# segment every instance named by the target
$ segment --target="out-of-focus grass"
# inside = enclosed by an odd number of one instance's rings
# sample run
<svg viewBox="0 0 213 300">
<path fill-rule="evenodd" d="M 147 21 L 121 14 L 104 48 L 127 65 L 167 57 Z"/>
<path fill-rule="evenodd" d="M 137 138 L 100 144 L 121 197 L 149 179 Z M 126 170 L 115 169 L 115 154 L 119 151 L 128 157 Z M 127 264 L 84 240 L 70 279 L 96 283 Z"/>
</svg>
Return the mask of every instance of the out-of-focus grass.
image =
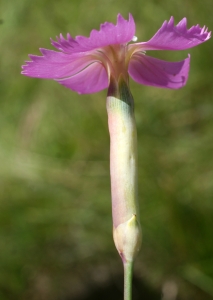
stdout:
<svg viewBox="0 0 213 300">
<path fill-rule="evenodd" d="M 96 28 L 105 21 L 115 22 L 117 13 L 121 12 L 126 18 L 130 11 L 136 20 L 138 41 L 149 39 L 164 21 L 174 15 L 176 22 L 186 15 L 189 26 L 199 23 L 213 28 L 210 0 L 200 2 L 188 1 L 128 1 L 68 1 L 43 0 L 33 1 L 3 1 L 0 11 L 0 36 L 1 40 L 0 55 L 0 260 L 0 300 L 25 299 L 65 299 L 69 294 L 71 298 L 86 294 L 92 284 L 103 284 L 122 267 L 112 241 L 109 172 L 109 142 L 105 104 L 106 91 L 97 94 L 80 96 L 54 82 L 28 78 L 20 75 L 20 67 L 27 58 L 27 53 L 39 54 L 38 47 L 50 48 L 49 36 L 53 38 L 61 32 L 65 33 L 88 35 L 91 29 Z M 212 299 L 213 264 L 212 260 L 213 248 L 212 230 L 213 224 L 212 202 L 213 194 L 213 139 L 212 40 L 190 51 L 150 53 L 164 59 L 179 60 L 191 53 L 191 70 L 188 84 L 184 89 L 175 91 L 157 89 L 138 85 L 131 82 L 132 90 L 135 100 L 139 145 L 139 188 L 141 217 L 144 236 L 142 248 L 135 267 L 135 274 L 153 287 L 158 289 L 169 280 L 174 282 L 182 299 Z"/>
</svg>

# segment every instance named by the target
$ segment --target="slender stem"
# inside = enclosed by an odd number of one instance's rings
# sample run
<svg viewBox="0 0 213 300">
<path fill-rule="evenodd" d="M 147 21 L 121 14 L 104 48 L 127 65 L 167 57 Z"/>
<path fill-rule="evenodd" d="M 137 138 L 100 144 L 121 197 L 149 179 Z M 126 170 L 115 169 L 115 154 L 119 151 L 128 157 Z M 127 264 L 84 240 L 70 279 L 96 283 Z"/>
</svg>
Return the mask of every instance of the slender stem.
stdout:
<svg viewBox="0 0 213 300">
<path fill-rule="evenodd" d="M 131 300 L 132 298 L 132 282 L 133 266 L 133 261 L 124 262 L 124 300 Z"/>
</svg>

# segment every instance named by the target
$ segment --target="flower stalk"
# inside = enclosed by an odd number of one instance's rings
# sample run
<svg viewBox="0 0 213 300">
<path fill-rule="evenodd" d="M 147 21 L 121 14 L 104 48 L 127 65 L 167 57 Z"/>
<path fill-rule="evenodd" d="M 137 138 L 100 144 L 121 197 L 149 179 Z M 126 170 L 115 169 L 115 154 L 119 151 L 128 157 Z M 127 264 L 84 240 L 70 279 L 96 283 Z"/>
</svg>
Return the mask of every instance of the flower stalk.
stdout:
<svg viewBox="0 0 213 300">
<path fill-rule="evenodd" d="M 124 263 L 124 300 L 131 300 L 132 298 L 132 282 L 133 266 L 133 262 L 128 262 Z"/>
<path fill-rule="evenodd" d="M 131 292 L 132 270 L 134 259 L 140 247 L 141 241 L 141 232 L 139 220 L 138 198 L 137 165 L 137 134 L 134 113 L 134 101 L 131 93 L 129 89 L 128 84 L 121 75 L 118 81 L 116 81 L 111 78 L 108 92 L 107 101 L 108 122 L 110 137 L 110 165 L 111 187 L 113 226 L 113 236 L 116 247 L 124 265 L 124 273 L 125 277 L 124 282 L 124 300 L 131 300 Z"/>
</svg>

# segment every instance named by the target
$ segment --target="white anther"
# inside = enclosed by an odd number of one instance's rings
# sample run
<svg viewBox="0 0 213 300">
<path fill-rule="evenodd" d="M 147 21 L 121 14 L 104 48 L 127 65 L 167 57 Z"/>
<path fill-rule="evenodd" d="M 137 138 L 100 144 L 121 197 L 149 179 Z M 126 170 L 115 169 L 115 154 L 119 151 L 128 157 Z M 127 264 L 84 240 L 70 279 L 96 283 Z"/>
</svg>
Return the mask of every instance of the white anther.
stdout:
<svg viewBox="0 0 213 300">
<path fill-rule="evenodd" d="M 135 36 L 133 36 L 132 41 L 135 42 L 139 39 Z"/>
</svg>

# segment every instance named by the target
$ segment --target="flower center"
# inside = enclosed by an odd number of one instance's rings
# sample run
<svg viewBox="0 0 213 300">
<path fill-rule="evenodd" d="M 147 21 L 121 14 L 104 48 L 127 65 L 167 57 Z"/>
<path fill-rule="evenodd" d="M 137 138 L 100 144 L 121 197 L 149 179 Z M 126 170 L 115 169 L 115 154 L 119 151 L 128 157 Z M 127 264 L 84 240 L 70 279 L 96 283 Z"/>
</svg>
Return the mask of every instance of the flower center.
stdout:
<svg viewBox="0 0 213 300">
<path fill-rule="evenodd" d="M 114 45 L 110 45 L 97 50 L 97 54 L 98 58 L 106 69 L 109 79 L 112 77 L 117 81 L 118 81 L 120 76 L 122 75 L 125 81 L 128 83 L 128 66 L 131 55 L 128 51 L 127 45 L 121 44 L 116 44 Z"/>
</svg>

